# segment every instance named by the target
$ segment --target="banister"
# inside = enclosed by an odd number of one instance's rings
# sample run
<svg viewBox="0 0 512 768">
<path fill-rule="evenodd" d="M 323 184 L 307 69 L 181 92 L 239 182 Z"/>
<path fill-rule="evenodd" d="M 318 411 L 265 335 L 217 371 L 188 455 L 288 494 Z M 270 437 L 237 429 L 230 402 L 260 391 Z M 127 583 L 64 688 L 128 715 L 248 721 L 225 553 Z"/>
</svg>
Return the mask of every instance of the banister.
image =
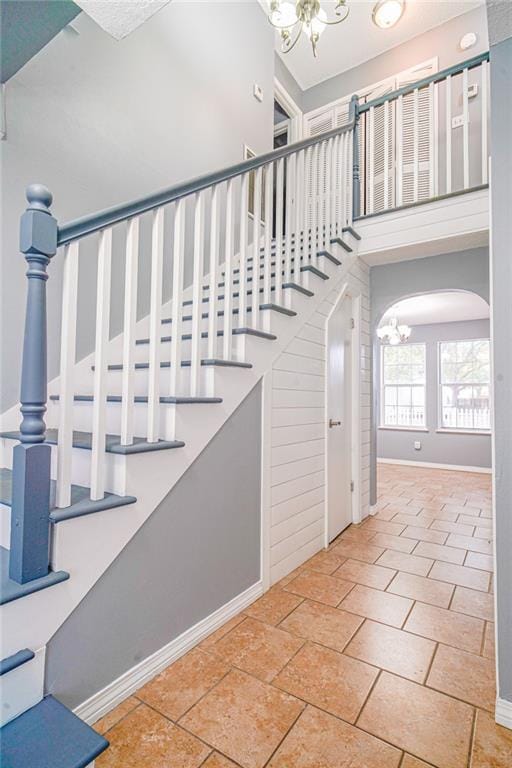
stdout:
<svg viewBox="0 0 512 768">
<path fill-rule="evenodd" d="M 351 130 L 355 124 L 355 116 L 344 125 L 318 135 L 285 146 L 247 160 L 175 185 L 134 201 L 124 203 L 72 221 L 58 228 L 58 243 L 59 247 L 118 223 L 195 193 L 253 170 Z"/>
<path fill-rule="evenodd" d="M 412 93 L 418 89 L 423 88 L 433 83 L 443 82 L 449 76 L 460 74 L 466 69 L 472 69 L 489 60 L 489 52 L 485 52 L 465 61 L 447 68 L 415 82 L 409 84 L 401 88 L 372 100 L 364 104 L 359 104 L 359 114 L 366 112 L 373 108 L 381 106 L 386 102 L 395 100 L 402 96 Z"/>
</svg>

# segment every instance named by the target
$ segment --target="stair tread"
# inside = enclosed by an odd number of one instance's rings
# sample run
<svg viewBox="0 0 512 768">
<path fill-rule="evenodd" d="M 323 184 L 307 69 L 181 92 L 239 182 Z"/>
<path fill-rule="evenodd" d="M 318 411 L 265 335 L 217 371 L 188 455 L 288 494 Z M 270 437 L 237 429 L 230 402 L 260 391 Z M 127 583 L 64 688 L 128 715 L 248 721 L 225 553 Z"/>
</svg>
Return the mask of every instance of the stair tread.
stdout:
<svg viewBox="0 0 512 768">
<path fill-rule="evenodd" d="M 19 584 L 9 578 L 9 550 L 0 546 L 0 605 L 2 605 L 38 591 L 48 588 L 69 579 L 69 573 L 62 571 L 51 571 L 46 575 L 40 578 L 32 580 L 23 584 Z M 7 726 L 2 729 L 3 736 L 4 730 Z M 26 765 L 21 762 L 20 765 Z"/>
<path fill-rule="evenodd" d="M 268 340 L 277 340 L 277 335 L 247 327 L 243 327 L 241 328 L 236 328 L 232 329 L 232 334 L 235 335 L 246 335 L 245 334 Z M 136 345 L 149 344 L 150 340 L 149 337 L 135 340 Z M 160 340 L 161 343 L 172 342 L 172 336 L 163 336 Z M 191 340 L 193 334 L 187 333 L 181 336 L 182 341 Z M 201 333 L 201 338 L 208 338 L 209 334 L 206 330 Z M 224 337 L 224 331 L 222 330 L 217 330 L 217 337 Z"/>
<path fill-rule="evenodd" d="M 216 358 L 207 358 L 201 360 L 201 366 L 207 366 L 230 367 L 242 368 L 249 369 L 253 367 L 251 363 L 218 359 Z M 134 364 L 135 370 L 149 369 L 150 362 L 138 362 Z M 116 371 L 125 369 L 123 363 L 117 363 L 108 365 L 108 370 L 112 370 Z M 162 361 L 160 364 L 160 368 L 170 368 L 172 364 L 168 361 Z M 185 360 L 180 362 L 182 367 L 191 367 L 191 360 Z M 90 367 L 94 370 L 94 366 Z"/>
<path fill-rule="evenodd" d="M 72 484 L 71 489 L 71 505 L 62 509 L 55 506 L 56 488 L 56 482 L 51 479 L 50 500 L 50 521 L 54 523 L 110 509 L 135 503 L 137 499 L 133 496 L 122 496 L 112 493 L 105 493 L 104 499 L 96 500 L 90 500 L 90 489 L 86 487 Z M 10 508 L 12 501 L 12 470 L 3 467 L 0 471 L 0 503 Z"/>
<path fill-rule="evenodd" d="M 337 244 L 341 246 L 344 250 L 350 253 L 354 251 L 353 250 L 352 247 L 345 242 L 342 238 L 338 237 L 335 237 L 330 240 L 331 244 Z"/>
<path fill-rule="evenodd" d="M 55 768 L 84 768 L 95 760 L 109 745 L 108 741 L 52 696 L 47 696 L 35 706 L 13 720 L 2 728 L 2 764 L 7 768 L 41 768 L 46 765 Z"/>
<path fill-rule="evenodd" d="M 8 657 L 5 658 L 0 661 L 0 676 L 1 676 L 21 666 L 34 658 L 35 655 L 33 651 L 25 648 Z"/>
<path fill-rule="evenodd" d="M 259 310 L 263 310 L 272 309 L 272 310 L 295 316 L 297 313 L 280 306 L 272 303 L 260 304 Z M 182 317 L 182 322 L 192 321 L 192 315 L 186 315 Z M 161 320 L 162 324 L 167 324 L 172 322 L 172 318 L 165 318 Z M 217 314 L 218 318 L 224 316 L 224 310 L 218 310 Z M 210 316 L 208 312 L 205 312 L 201 315 L 202 319 L 206 319 Z M 231 314 L 238 315 L 239 313 L 239 308 L 234 308 Z M 251 314 L 252 310 L 252 307 L 247 307 L 246 312 Z"/>
<path fill-rule="evenodd" d="M 218 397 L 198 397 L 176 396 L 160 396 L 160 403 L 171 404 L 217 404 L 222 403 L 222 398 Z M 91 394 L 78 394 L 73 396 L 76 402 L 92 402 L 95 396 Z M 122 402 L 122 395 L 107 395 L 107 402 L 118 403 Z M 134 402 L 143 404 L 148 402 L 148 396 L 134 396 Z M 50 395 L 50 400 L 57 401 L 60 399 L 60 395 Z"/>
<path fill-rule="evenodd" d="M 347 226 L 342 228 L 342 233 L 347 232 L 351 234 L 354 238 L 360 241 L 361 239 L 361 235 L 351 226 Z"/>
<path fill-rule="evenodd" d="M 325 273 L 313 265 L 306 265 L 301 267 L 301 272 L 306 272 L 308 271 L 324 280 L 328 280 L 329 276 Z"/>
<path fill-rule="evenodd" d="M 156 443 L 148 443 L 146 439 L 141 437 L 134 437 L 132 445 L 120 445 L 120 435 L 106 434 L 105 449 L 107 453 L 114 453 L 123 455 L 183 447 L 185 443 L 181 441 L 168 441 L 160 440 Z M 73 447 L 91 450 L 92 446 L 92 433 L 83 431 L 75 430 L 73 433 Z M 57 444 L 58 438 L 58 429 L 51 428 L 46 430 L 46 442 L 52 444 Z M 20 440 L 20 434 L 17 430 L 10 432 L 1 432 L 0 437 L 16 440 Z M 51 396 L 51 398 L 57 398 L 60 396 Z"/>
<path fill-rule="evenodd" d="M 292 282 L 288 282 L 282 285 L 282 289 L 293 289 L 302 292 L 302 286 Z M 193 299 L 188 299 L 182 302 L 183 307 L 191 306 L 193 303 Z M 210 303 L 210 296 L 203 296 L 201 299 L 201 303 Z M 234 298 L 240 298 L 240 290 L 236 290 L 230 295 Z M 245 296 L 252 296 L 254 292 L 252 288 L 245 291 Z M 216 297 L 218 301 L 225 301 L 225 294 L 221 294 Z M 258 294 L 263 294 L 265 289 L 261 286 L 258 290 Z M 275 292 L 277 286 L 273 285 L 270 287 L 271 292 Z M 275 275 L 271 276 L 275 278 Z M 315 295 L 312 292 L 311 295 Z"/>
</svg>

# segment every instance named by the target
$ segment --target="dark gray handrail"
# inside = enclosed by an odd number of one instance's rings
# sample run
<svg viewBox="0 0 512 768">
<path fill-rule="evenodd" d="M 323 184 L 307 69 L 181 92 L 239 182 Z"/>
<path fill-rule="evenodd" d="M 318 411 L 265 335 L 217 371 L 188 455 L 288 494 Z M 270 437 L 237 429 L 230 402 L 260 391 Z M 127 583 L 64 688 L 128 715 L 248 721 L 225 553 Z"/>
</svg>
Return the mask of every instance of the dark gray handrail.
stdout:
<svg viewBox="0 0 512 768">
<path fill-rule="evenodd" d="M 372 107 L 374 108 L 382 105 L 386 102 L 398 99 L 400 96 L 404 96 L 414 92 L 416 90 L 444 80 L 449 76 L 460 74 L 466 69 L 472 69 L 478 66 L 485 61 L 489 61 L 489 51 L 462 62 L 440 71 L 422 79 L 382 96 L 372 100 L 364 104 L 359 104 L 359 114 L 366 112 Z"/>
<path fill-rule="evenodd" d="M 306 139 L 285 146 L 242 162 L 159 191 L 151 195 L 98 212 L 69 222 L 58 228 L 58 246 L 62 246 L 107 227 L 141 214 L 233 178 L 300 151 L 349 131 L 354 127 L 356 119 L 355 101 L 351 107 L 351 120 L 342 126 Z"/>
</svg>

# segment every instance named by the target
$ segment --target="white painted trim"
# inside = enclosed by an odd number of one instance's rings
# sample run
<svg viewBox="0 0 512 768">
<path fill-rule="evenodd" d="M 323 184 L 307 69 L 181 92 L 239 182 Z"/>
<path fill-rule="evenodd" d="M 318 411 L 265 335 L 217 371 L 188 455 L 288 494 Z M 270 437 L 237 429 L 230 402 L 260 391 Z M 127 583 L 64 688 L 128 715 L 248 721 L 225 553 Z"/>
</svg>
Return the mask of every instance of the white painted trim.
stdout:
<svg viewBox="0 0 512 768">
<path fill-rule="evenodd" d="M 44 695 L 45 659 L 46 647 L 35 650 L 34 657 L 4 674 L 1 679 L 0 712 L 0 728 L 40 702 Z"/>
<path fill-rule="evenodd" d="M 261 558 L 260 573 L 263 587 L 263 591 L 267 591 L 271 585 L 271 539 L 270 535 L 271 529 L 271 477 L 272 439 L 272 367 L 264 375 L 262 379 L 261 418 L 261 540 Z"/>
<path fill-rule="evenodd" d="M 502 726 L 512 730 L 512 702 L 502 699 L 498 697 L 496 701 L 495 719 L 496 723 Z"/>
<path fill-rule="evenodd" d="M 290 116 L 290 128 L 289 143 L 293 143 L 301 140 L 303 131 L 303 112 L 276 76 L 274 78 L 274 97 Z"/>
<path fill-rule="evenodd" d="M 95 694 L 76 708 L 73 712 L 88 724 L 92 724 L 105 715 L 149 680 L 159 673 L 171 663 L 179 658 L 203 639 L 249 605 L 262 594 L 262 581 L 253 585 L 213 613 L 190 628 L 159 650 L 126 672 L 103 689 Z"/>
<path fill-rule="evenodd" d="M 391 464 L 409 466 L 414 466 L 427 468 L 440 469 L 465 472 L 487 474 L 492 474 L 492 468 L 457 465 L 407 460 L 377 458 L 377 464 Z"/>
</svg>

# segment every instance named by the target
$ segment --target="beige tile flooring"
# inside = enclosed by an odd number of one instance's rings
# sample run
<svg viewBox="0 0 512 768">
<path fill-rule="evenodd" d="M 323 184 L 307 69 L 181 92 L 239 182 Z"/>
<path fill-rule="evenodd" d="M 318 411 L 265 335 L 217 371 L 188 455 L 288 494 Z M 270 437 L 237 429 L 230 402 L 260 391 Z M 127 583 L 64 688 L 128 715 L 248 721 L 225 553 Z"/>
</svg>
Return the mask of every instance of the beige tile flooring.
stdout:
<svg viewBox="0 0 512 768">
<path fill-rule="evenodd" d="M 492 715 L 495 697 L 494 668 L 490 476 L 386 465 L 379 469 L 379 497 L 376 515 L 346 530 L 327 550 L 319 553 L 103 718 L 95 727 L 108 738 L 112 746 L 97 761 L 97 768 L 322 768 L 508 768 L 512 765 L 512 732 L 495 724 Z"/>
</svg>

